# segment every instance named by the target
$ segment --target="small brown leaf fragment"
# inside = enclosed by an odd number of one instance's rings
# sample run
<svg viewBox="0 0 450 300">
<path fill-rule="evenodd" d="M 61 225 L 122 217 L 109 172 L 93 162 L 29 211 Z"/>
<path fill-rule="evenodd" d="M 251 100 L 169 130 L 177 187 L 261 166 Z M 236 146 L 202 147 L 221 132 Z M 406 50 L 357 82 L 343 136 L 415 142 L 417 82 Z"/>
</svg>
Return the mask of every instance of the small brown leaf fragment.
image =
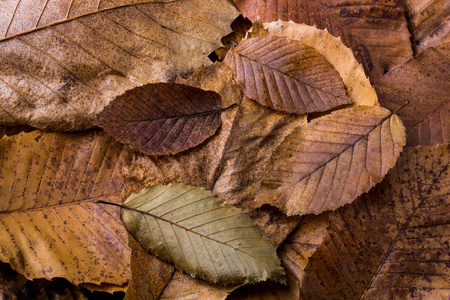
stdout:
<svg viewBox="0 0 450 300">
<path fill-rule="evenodd" d="M 405 125 L 408 136 L 408 145 L 414 146 L 418 144 L 427 145 L 442 143 L 450 140 L 450 120 L 449 116 L 450 94 L 450 61 L 448 55 L 450 42 L 435 48 L 428 48 L 412 59 L 386 74 L 374 85 L 379 95 L 380 103 L 389 109 L 394 110 L 400 106 L 406 101 L 410 101 L 408 105 L 398 112 Z"/>
<path fill-rule="evenodd" d="M 333 35 L 341 38 L 344 44 L 353 50 L 358 61 L 363 64 L 367 74 L 373 80 L 379 78 L 387 71 L 409 59 L 413 55 L 403 2 L 399 0 L 369 0 L 365 1 L 355 0 L 284 0 L 234 0 L 243 15 L 253 21 L 259 16 L 263 22 L 270 22 L 280 20 L 315 26 L 320 29 L 326 29 Z"/>
<path fill-rule="evenodd" d="M 450 6 L 446 0 L 433 0 L 429 1 L 419 0 L 405 0 L 405 6 L 409 21 L 409 25 L 413 38 L 413 46 L 416 52 L 419 53 L 428 48 L 437 46 L 444 42 L 446 39 L 450 37 Z"/>
<path fill-rule="evenodd" d="M 280 37 L 270 36 L 249 39 L 242 42 L 235 48 L 230 50 L 224 61 L 237 73 L 237 80 L 244 85 L 245 92 L 248 97 L 255 100 L 262 105 L 286 112 L 301 114 L 320 111 L 326 111 L 341 105 L 350 104 L 351 100 L 347 97 L 342 80 L 329 62 L 312 48 L 295 41 Z"/>
<path fill-rule="evenodd" d="M 154 300 L 161 299 L 161 295 L 172 280 L 175 270 L 174 266 L 157 258 L 157 257 L 148 253 L 135 239 L 132 235 L 128 233 L 128 243 L 132 253 L 131 258 L 131 268 L 132 276 L 125 295 L 125 300 L 143 299 Z"/>
<path fill-rule="evenodd" d="M 449 235 L 450 225 L 450 149 L 448 145 L 410 147 L 405 149 L 394 168 L 390 171 L 383 182 L 351 204 L 330 213 L 329 226 L 323 242 L 311 258 L 305 270 L 305 284 L 300 293 L 304 299 L 447 299 L 450 292 L 450 269 L 448 263 L 450 259 Z"/>
<path fill-rule="evenodd" d="M 104 133 L 96 131 L 72 134 L 52 133 L 34 131 L 1 138 L 0 143 L 0 259 L 10 264 L 16 270 L 30 280 L 37 278 L 51 279 L 57 277 L 62 277 L 77 285 L 85 283 L 91 286 L 112 285 L 123 290 L 131 276 L 129 264 L 130 250 L 127 245 L 127 236 L 120 217 L 120 210 L 115 207 L 100 207 L 92 202 L 99 199 L 119 203 L 123 184 L 121 169 L 123 164 L 129 159 L 129 152 L 121 145 Z"/>
<path fill-rule="evenodd" d="M 309 123 L 296 128 L 277 148 L 269 161 L 261 185 L 261 191 L 256 195 L 255 202 L 262 204 L 268 204 L 278 207 L 289 215 L 301 215 L 311 213 L 317 214 L 327 210 L 332 210 L 338 207 L 351 202 L 359 195 L 366 192 L 377 183 L 382 181 L 384 176 L 394 165 L 405 143 L 405 135 L 404 128 L 399 118 L 380 106 L 371 107 L 357 106 L 352 108 L 336 111 L 329 115 L 315 119 Z"/>
<path fill-rule="evenodd" d="M 138 151 L 150 155 L 163 155 L 174 154 L 189 149 L 198 145 L 214 134 L 221 123 L 220 117 L 222 109 L 220 95 L 212 91 L 207 91 L 181 84 L 171 83 L 158 83 L 136 88 L 127 92 L 117 98 L 96 115 L 93 122 L 105 130 L 122 143 L 128 144 Z"/>
</svg>

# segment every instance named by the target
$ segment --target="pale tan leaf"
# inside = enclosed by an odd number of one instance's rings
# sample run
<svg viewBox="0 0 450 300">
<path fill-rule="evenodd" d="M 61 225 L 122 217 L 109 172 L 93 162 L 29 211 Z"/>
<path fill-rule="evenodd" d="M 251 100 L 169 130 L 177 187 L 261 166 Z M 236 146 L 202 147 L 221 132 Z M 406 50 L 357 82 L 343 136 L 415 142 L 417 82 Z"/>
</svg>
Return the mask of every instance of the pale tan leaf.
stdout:
<svg viewBox="0 0 450 300">
<path fill-rule="evenodd" d="M 122 218 L 127 229 L 147 251 L 151 251 L 164 260 L 174 263 L 176 267 L 188 273 L 194 277 L 199 277 L 214 283 L 251 283 L 270 279 L 282 282 L 284 273 L 274 247 L 262 236 L 260 230 L 243 211 L 231 206 L 224 206 L 222 201 L 207 190 L 178 183 L 173 183 L 168 185 L 154 185 L 132 194 L 127 198 L 122 206 Z"/>
<path fill-rule="evenodd" d="M 407 23 L 405 16 L 404 1 L 398 0 L 255 0 L 234 0 L 244 15 L 255 21 L 258 15 L 264 22 L 281 21 L 292 21 L 296 23 L 316 26 L 320 29 L 326 29 L 333 35 L 341 38 L 344 44 L 352 49 L 359 62 L 363 64 L 366 71 L 372 80 L 379 78 L 386 72 L 405 61 L 413 55 Z"/>
<path fill-rule="evenodd" d="M 348 97 L 352 100 L 355 105 L 366 105 L 370 106 L 378 104 L 377 95 L 365 74 L 362 65 L 358 63 L 354 56 L 353 51 L 345 46 L 340 39 L 335 37 L 326 31 L 302 24 L 298 24 L 291 22 L 285 22 L 279 21 L 266 24 L 264 24 L 270 34 L 295 40 L 315 49 L 319 53 L 324 56 L 327 60 L 335 69 L 338 72 L 344 83 Z"/>
<path fill-rule="evenodd" d="M 448 263 L 450 256 L 449 240 L 450 206 L 450 149 L 448 145 L 407 148 L 383 182 L 368 194 L 361 197 L 352 204 L 330 213 L 329 227 L 322 244 L 310 259 L 305 271 L 306 284 L 301 292 L 302 298 L 340 299 L 446 299 L 450 293 L 450 269 Z"/>
<path fill-rule="evenodd" d="M 448 38 L 450 37 L 450 3 L 445 0 L 406 0 L 405 3 L 406 12 L 408 16 L 410 28 L 413 38 L 413 46 L 418 53 L 428 48 L 437 46 L 444 42 Z"/>
<path fill-rule="evenodd" d="M 114 207 L 99 207 L 92 200 L 101 199 L 119 203 L 123 182 L 121 169 L 124 162 L 128 160 L 129 154 L 121 145 L 113 141 L 111 137 L 99 132 L 90 132 L 75 134 L 44 133 L 39 131 L 34 131 L 0 139 L 0 259 L 11 264 L 12 268 L 24 275 L 29 279 L 62 277 L 77 285 L 82 283 L 98 285 L 107 284 L 116 285 L 123 288 L 131 277 L 129 264 L 130 251 L 127 245 L 127 235 L 120 219 L 120 210 Z"/>
<path fill-rule="evenodd" d="M 329 115 L 315 119 L 309 123 L 298 127 L 278 146 L 268 163 L 260 190 L 255 199 L 256 203 L 273 205 L 290 215 L 313 213 L 317 214 L 326 210 L 332 210 L 351 202 L 358 196 L 366 192 L 377 183 L 381 182 L 384 176 L 394 165 L 405 144 L 405 133 L 403 125 L 400 119 L 382 107 L 357 106 L 349 109 L 335 111 Z"/>
<path fill-rule="evenodd" d="M 269 36 L 246 39 L 235 48 L 230 50 L 224 61 L 237 73 L 237 81 L 243 84 L 246 95 L 264 106 L 291 113 L 303 114 L 308 113 L 326 111 L 342 105 L 350 104 L 351 100 L 346 96 L 346 92 L 341 79 L 330 63 L 320 54 L 312 48 L 298 42 L 282 37 Z"/>
<path fill-rule="evenodd" d="M 153 2 L 138 4 L 105 5 L 106 9 L 98 10 L 87 9 L 88 13 L 75 16 L 53 24 L 17 34 L 0 40 L 0 116 L 1 124 L 25 124 L 42 129 L 63 130 L 77 130 L 92 127 L 91 118 L 113 99 L 130 89 L 144 84 L 171 80 L 178 75 L 191 71 L 200 66 L 211 64 L 207 55 L 222 45 L 220 39 L 231 31 L 230 24 L 238 15 L 237 9 L 226 0 L 182 0 L 165 3 Z M 35 9 L 28 8 L 28 12 L 32 15 Z"/>
</svg>

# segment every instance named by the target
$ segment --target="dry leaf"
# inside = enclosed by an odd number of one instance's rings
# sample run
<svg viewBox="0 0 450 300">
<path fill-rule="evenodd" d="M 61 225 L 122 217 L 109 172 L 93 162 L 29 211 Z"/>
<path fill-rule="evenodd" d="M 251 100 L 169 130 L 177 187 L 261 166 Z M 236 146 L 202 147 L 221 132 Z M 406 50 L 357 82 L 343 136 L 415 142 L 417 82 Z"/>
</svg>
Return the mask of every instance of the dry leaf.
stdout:
<svg viewBox="0 0 450 300">
<path fill-rule="evenodd" d="M 304 23 L 311 26 L 316 26 L 320 29 L 326 29 L 334 36 L 341 37 L 344 44 L 352 49 L 359 62 L 363 64 L 366 71 L 372 80 L 380 77 L 386 72 L 410 58 L 413 54 L 402 1 L 396 0 L 318 0 L 314 1 L 306 0 L 289 0 L 285 1 L 273 0 L 234 0 L 244 16 L 255 22 L 257 15 L 265 22 L 277 21 L 281 19 L 283 21 L 293 21 L 297 23 Z"/>
<path fill-rule="evenodd" d="M 428 48 L 417 56 L 404 64 L 392 70 L 384 76 L 374 85 L 379 95 L 381 104 L 390 109 L 396 109 L 406 101 L 410 101 L 408 105 L 398 113 L 405 125 L 407 134 L 408 145 L 431 145 L 450 141 L 450 120 L 449 115 L 450 95 L 448 91 L 450 91 L 450 60 L 443 52 L 449 53 L 447 48 L 450 43 L 448 43 L 436 48 Z"/>
<path fill-rule="evenodd" d="M 440 45 L 446 39 L 450 37 L 450 5 L 448 1 L 442 0 L 405 0 L 405 6 L 409 21 L 409 25 L 413 38 L 413 46 L 416 52 L 420 52 L 430 47 L 434 47 Z"/>
<path fill-rule="evenodd" d="M 366 192 L 377 183 L 381 181 L 389 169 L 393 167 L 405 143 L 405 131 L 400 119 L 382 107 L 357 106 L 352 108 L 336 111 L 329 115 L 315 119 L 309 123 L 296 128 L 277 148 L 268 163 L 260 191 L 254 200 L 261 204 L 269 204 L 277 207 L 289 215 L 313 213 L 317 214 L 327 210 L 332 210 L 351 202 L 358 196 Z"/>
<path fill-rule="evenodd" d="M 450 150 L 448 144 L 434 147 L 425 147 L 407 148 L 383 182 L 368 194 L 361 197 L 353 203 L 330 214 L 329 227 L 322 244 L 310 259 L 305 271 L 305 284 L 300 295 L 306 299 L 404 299 L 408 298 L 429 299 L 446 299 L 450 292 L 449 284 L 450 276 L 448 262 L 450 258 L 448 228 L 449 221 L 450 178 L 449 174 Z"/>
<path fill-rule="evenodd" d="M 174 183 L 167 185 L 156 185 L 145 188 L 138 193 L 134 193 L 127 198 L 122 207 L 122 218 L 127 229 L 140 243 L 147 251 L 151 251 L 166 261 L 173 262 L 177 268 L 187 272 L 194 277 L 199 277 L 214 283 L 240 283 L 264 281 L 268 279 L 282 282 L 284 273 L 274 248 L 261 234 L 258 227 L 253 224 L 249 216 L 242 211 L 231 206 L 223 206 L 221 200 L 208 191 L 179 183 Z"/>
<path fill-rule="evenodd" d="M 149 155 L 157 155 L 174 154 L 196 146 L 215 133 L 221 123 L 220 116 L 222 111 L 220 94 L 210 91 L 206 91 L 185 85 L 172 83 L 158 83 L 136 88 L 127 92 L 117 98 L 107 106 L 94 118 L 94 122 L 122 143 L 129 144 L 136 150 Z"/>
<path fill-rule="evenodd" d="M 361 65 L 357 62 L 351 49 L 347 48 L 340 39 L 335 37 L 326 31 L 302 24 L 298 24 L 291 22 L 285 22 L 279 21 L 266 24 L 264 24 L 271 35 L 282 37 L 286 37 L 292 40 L 298 41 L 308 46 L 313 48 L 324 57 L 334 68 L 338 72 L 344 83 L 348 97 L 352 100 L 355 105 L 365 105 L 372 106 L 378 104 L 377 95 L 374 89 L 367 78 Z"/>
<path fill-rule="evenodd" d="M 29 279 L 62 277 L 77 285 L 83 283 L 99 285 L 104 284 L 125 285 L 131 276 L 129 267 L 130 251 L 127 245 L 127 237 L 121 221 L 119 209 L 112 207 L 101 207 L 91 202 L 97 198 L 119 203 L 123 183 L 121 169 L 128 156 L 122 145 L 114 142 L 110 136 L 96 132 L 90 132 L 75 134 L 62 134 L 34 131 L 0 139 L 0 260 L 11 264 L 12 268 L 24 275 Z"/>
<path fill-rule="evenodd" d="M 18 29 L 30 29 L 0 40 L 0 124 L 6 125 L 25 124 L 42 129 L 61 130 L 78 130 L 92 127 L 91 118 L 113 99 L 129 89 L 149 83 L 171 80 L 178 75 L 191 71 L 200 66 L 210 64 L 208 54 L 221 46 L 220 38 L 231 31 L 229 25 L 239 14 L 235 7 L 226 0 L 190 0 L 133 4 L 126 1 L 117 6 L 100 2 L 100 10 L 96 9 L 98 1 L 89 0 L 79 4 L 75 2 L 70 9 L 70 17 L 63 16 L 58 12 L 66 7 L 67 1 L 49 5 L 42 11 L 29 1 L 15 2 L 17 15 L 13 15 L 9 7 L 13 2 L 2 2 L 7 8 L 3 12 L 11 23 L 7 33 L 14 32 Z M 42 22 L 61 18 L 58 22 L 35 28 L 34 15 L 42 13 Z"/>
<path fill-rule="evenodd" d="M 247 96 L 264 106 L 291 113 L 303 114 L 320 111 L 326 111 L 341 105 L 350 104 L 351 100 L 347 97 L 343 83 L 339 75 L 325 58 L 312 48 L 301 43 L 284 38 L 269 35 L 250 39 L 243 41 L 235 48 L 230 50 L 224 61 L 237 73 L 237 81 L 243 84 Z"/>
</svg>

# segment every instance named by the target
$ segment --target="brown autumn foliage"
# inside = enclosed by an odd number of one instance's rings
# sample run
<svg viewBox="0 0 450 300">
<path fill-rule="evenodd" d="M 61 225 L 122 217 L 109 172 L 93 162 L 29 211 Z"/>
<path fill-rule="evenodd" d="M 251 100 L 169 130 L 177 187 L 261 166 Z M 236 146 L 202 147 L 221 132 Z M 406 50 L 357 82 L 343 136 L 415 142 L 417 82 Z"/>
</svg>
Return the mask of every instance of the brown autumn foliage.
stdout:
<svg viewBox="0 0 450 300">
<path fill-rule="evenodd" d="M 229 0 L 119 1 L 47 1 L 38 5 L 30 0 L 0 2 L 0 261 L 0 293 L 0 298 L 12 299 L 61 297 L 67 299 L 105 298 L 150 299 L 313 299 L 448 298 L 450 294 L 449 241 L 448 235 L 449 209 L 450 102 L 449 93 L 449 9 L 445 1 L 399 0 L 391 1 L 357 0 L 342 1 L 279 0 L 235 1 L 242 14 L 255 22 L 248 33 L 249 24 Z M 286 274 L 287 286 L 267 280 L 251 286 L 245 283 L 281 275 L 279 266 L 263 267 L 264 261 L 253 263 L 245 257 L 245 247 L 281 264 Z M 227 211 L 201 196 L 205 188 L 233 208 Z M 216 284 L 198 278 L 205 272 L 221 279 Z M 187 185 L 174 195 L 170 186 L 176 182 Z M 270 242 L 277 249 L 278 257 L 264 247 Z M 239 223 L 238 219 L 247 214 L 254 223 Z M 145 196 L 151 186 L 157 192 L 151 197 Z M 159 258 L 143 249 L 157 249 Z M 207 56 L 225 60 L 213 64 Z M 175 266 L 163 260 L 174 256 Z"/>
</svg>

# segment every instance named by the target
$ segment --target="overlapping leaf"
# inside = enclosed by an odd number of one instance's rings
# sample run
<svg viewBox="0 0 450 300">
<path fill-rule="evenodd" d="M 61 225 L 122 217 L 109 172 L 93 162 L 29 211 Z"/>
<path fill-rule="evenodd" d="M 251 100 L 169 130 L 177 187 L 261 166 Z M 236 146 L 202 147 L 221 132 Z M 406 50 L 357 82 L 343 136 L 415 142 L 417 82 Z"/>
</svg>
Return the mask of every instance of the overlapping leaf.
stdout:
<svg viewBox="0 0 450 300">
<path fill-rule="evenodd" d="M 408 136 L 408 145 L 415 145 L 419 144 L 428 145 L 450 141 L 450 120 L 449 116 L 450 95 L 448 92 L 450 89 L 450 83 L 448 79 L 450 76 L 450 61 L 448 57 L 450 42 L 435 48 L 428 48 L 415 57 L 404 64 L 392 70 L 386 74 L 376 83 L 375 87 L 380 97 L 380 103 L 384 106 L 390 109 L 394 109 L 406 101 L 410 101 L 408 105 L 398 113 L 405 125 Z"/>
<path fill-rule="evenodd" d="M 349 109 L 336 111 L 329 115 L 314 120 L 295 129 L 278 147 L 271 158 L 265 171 L 265 175 L 261 185 L 261 190 L 257 195 L 255 201 L 261 204 L 265 203 L 278 207 L 289 215 L 313 213 L 317 214 L 323 211 L 337 208 L 352 201 L 361 194 L 368 191 L 371 187 L 380 182 L 389 169 L 393 167 L 405 143 L 405 134 L 403 125 L 398 117 L 382 107 L 377 106 L 371 107 L 357 106 Z"/>
<path fill-rule="evenodd" d="M 450 173 L 449 175 L 450 151 L 448 144 L 439 146 L 407 148 L 400 158 L 397 165 L 379 186 L 350 205 L 330 213 L 329 227 L 322 244 L 310 259 L 305 271 L 305 287 L 301 293 L 302 298 L 349 299 L 397 299 L 408 298 L 431 299 L 446 299 L 450 292 L 449 243 Z"/>
<path fill-rule="evenodd" d="M 123 1 L 116 5 L 109 2 L 88 0 L 83 2 L 64 1 L 60 3 L 46 2 L 45 9 L 28 1 L 3 1 L 5 17 L 9 25 L 0 25 L 8 29 L 7 34 L 15 34 L 0 40 L 0 124 L 25 124 L 42 129 L 63 130 L 77 130 L 92 127 L 90 119 L 115 97 L 134 87 L 153 82 L 165 82 L 180 74 L 188 72 L 202 65 L 211 64 L 207 55 L 222 45 L 219 39 L 231 31 L 230 24 L 238 15 L 237 9 L 226 0 L 178 0 L 165 3 L 146 1 L 142 3 Z M 46 23 L 58 19 L 57 23 Z M 22 29 L 33 29 L 18 33 Z M 63 18 L 60 11 L 66 14 Z"/>
<path fill-rule="evenodd" d="M 204 91 L 200 89 L 180 84 L 170 83 L 158 83 L 136 88 L 122 95 L 109 104 L 102 112 L 95 116 L 94 123 L 100 126 L 119 141 L 130 145 L 137 150 L 149 155 L 155 155 L 174 154 L 196 146 L 215 133 L 221 123 L 220 116 L 222 110 L 220 94 L 210 91 Z"/>
<path fill-rule="evenodd" d="M 208 191 L 178 183 L 151 186 L 129 196 L 122 207 L 122 218 L 127 229 L 141 244 L 146 250 L 151 251 L 163 259 L 174 263 L 179 268 L 189 273 L 195 277 L 199 277 L 215 283 L 235 283 L 264 281 L 269 278 L 278 281 L 283 281 L 284 273 L 274 248 L 261 234 L 258 227 L 253 224 L 249 216 L 243 212 L 231 206 L 223 206 L 221 200 Z"/>
<path fill-rule="evenodd" d="M 351 103 L 351 100 L 347 97 L 344 85 L 339 75 L 325 58 L 312 48 L 298 42 L 279 37 L 269 36 L 251 38 L 243 41 L 235 48 L 230 50 L 224 61 L 234 69 L 237 74 L 237 80 L 244 85 L 245 92 L 248 97 L 255 100 L 262 105 L 286 112 L 301 114 L 329 110 L 335 107 Z"/>
<path fill-rule="evenodd" d="M 29 279 L 63 277 L 75 284 L 111 284 L 121 286 L 125 285 L 131 276 L 129 267 L 130 251 L 127 245 L 127 236 L 120 219 L 120 210 L 114 207 L 101 207 L 91 202 L 97 198 L 117 203 L 120 202 L 120 194 L 123 184 L 121 169 L 128 156 L 122 145 L 115 142 L 107 135 L 97 132 L 90 132 L 75 134 L 62 134 L 34 131 L 0 139 L 0 258 Z"/>
<path fill-rule="evenodd" d="M 368 75 L 373 79 L 381 77 L 385 72 L 407 60 L 413 55 L 411 47 L 410 36 L 407 26 L 403 5 L 403 1 L 395 0 L 369 0 L 365 1 L 355 0 L 348 1 L 344 0 L 289 0 L 285 1 L 277 0 L 235 0 L 235 2 L 244 15 L 255 21 L 258 15 L 265 22 L 276 21 L 280 19 L 284 21 L 293 21 L 300 24 L 304 23 L 312 26 L 316 26 L 320 29 L 326 29 L 336 37 L 341 37 L 343 42 L 354 51 L 356 57 L 363 65 Z"/>
</svg>

